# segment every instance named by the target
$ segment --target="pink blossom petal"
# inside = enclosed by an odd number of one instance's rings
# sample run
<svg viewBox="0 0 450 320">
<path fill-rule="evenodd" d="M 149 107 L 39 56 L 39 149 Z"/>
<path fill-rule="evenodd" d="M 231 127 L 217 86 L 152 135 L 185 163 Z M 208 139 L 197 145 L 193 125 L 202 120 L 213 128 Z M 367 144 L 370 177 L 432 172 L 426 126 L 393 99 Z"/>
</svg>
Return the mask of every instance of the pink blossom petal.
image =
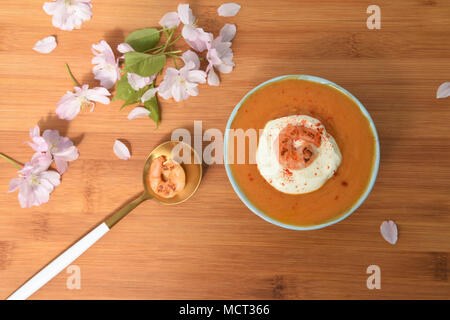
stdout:
<svg viewBox="0 0 450 320">
<path fill-rule="evenodd" d="M 156 88 L 150 88 L 145 92 L 141 98 L 141 102 L 145 103 L 147 101 L 154 97 L 156 93 L 159 90 Z"/>
<path fill-rule="evenodd" d="M 197 54 L 191 50 L 188 50 L 182 54 L 182 59 L 186 65 L 190 62 L 192 62 L 194 66 L 195 69 L 199 69 L 200 67 L 200 61 Z"/>
<path fill-rule="evenodd" d="M 54 36 L 51 36 L 47 37 L 38 41 L 37 42 L 33 48 L 37 52 L 46 54 L 51 52 L 55 49 L 57 45 L 56 40 Z"/>
<path fill-rule="evenodd" d="M 124 54 L 124 53 L 136 51 L 128 44 L 126 43 L 122 43 L 118 45 L 117 49 L 119 52 Z"/>
<path fill-rule="evenodd" d="M 113 150 L 117 157 L 123 160 L 126 160 L 130 159 L 131 156 L 129 150 L 126 146 L 125 144 L 118 140 L 116 140 L 113 147 Z"/>
<path fill-rule="evenodd" d="M 214 68 L 211 68 L 208 73 L 208 76 L 207 81 L 209 85 L 214 86 L 219 86 L 220 82 L 220 80 L 217 74 L 215 73 Z"/>
<path fill-rule="evenodd" d="M 441 84 L 437 91 L 437 98 L 445 98 L 450 96 L 450 82 L 443 82 L 445 83 Z"/>
<path fill-rule="evenodd" d="M 130 120 L 140 118 L 145 118 L 149 116 L 150 112 L 149 110 L 143 107 L 136 107 L 130 112 L 127 118 Z"/>
<path fill-rule="evenodd" d="M 241 7 L 239 4 L 233 3 L 225 3 L 227 4 L 223 4 L 218 8 L 218 12 L 219 16 L 228 17 L 235 16 L 239 11 Z"/>
<path fill-rule="evenodd" d="M 380 231 L 384 239 L 388 242 L 393 245 L 397 243 L 398 237 L 398 232 L 396 224 L 393 221 L 389 220 L 390 221 L 385 221 L 381 224 L 380 229 Z"/>
<path fill-rule="evenodd" d="M 191 25 L 184 25 L 182 31 L 182 35 L 184 39 L 191 41 L 196 41 L 199 36 L 197 29 Z"/>
<path fill-rule="evenodd" d="M 28 142 L 29 146 L 35 151 L 40 152 L 44 152 L 48 151 L 49 146 L 48 145 L 44 138 L 39 136 L 36 136 L 32 138 L 33 143 Z"/>
<path fill-rule="evenodd" d="M 56 160 L 56 157 L 65 161 L 73 161 L 77 159 L 78 159 L 79 155 L 77 147 L 73 146 L 71 146 L 57 152 L 52 153 Z"/>
<path fill-rule="evenodd" d="M 19 190 L 18 197 L 19 202 L 22 208 L 27 208 L 33 206 L 35 199 L 34 193 L 32 191 L 32 187 L 26 183 L 24 183 Z"/>
<path fill-rule="evenodd" d="M 15 178 L 10 180 L 9 189 L 9 193 L 13 192 L 19 188 L 20 186 L 24 181 L 23 179 L 19 178 Z"/>
<path fill-rule="evenodd" d="M 40 129 L 38 125 L 34 126 L 36 127 L 30 129 L 30 137 L 32 138 L 40 136 Z"/>
<path fill-rule="evenodd" d="M 207 56 L 207 60 L 213 65 L 218 65 L 222 64 L 222 60 L 220 59 L 219 54 L 216 48 L 211 48 L 213 49 L 208 50 Z"/>
<path fill-rule="evenodd" d="M 109 104 L 111 100 L 107 97 L 111 95 L 110 93 L 106 88 L 102 87 L 97 87 L 92 89 L 88 89 L 86 92 L 86 96 L 90 101 L 94 101 L 99 102 L 103 104 Z"/>
<path fill-rule="evenodd" d="M 59 175 L 56 171 L 50 170 L 49 171 L 45 171 L 41 173 L 41 177 L 48 180 L 53 186 L 58 186 L 60 183 L 60 173 Z"/>
<path fill-rule="evenodd" d="M 41 152 L 36 152 L 33 156 L 31 160 L 31 161 L 33 164 L 33 165 L 42 170 L 47 170 L 50 166 L 53 160 L 52 155 L 48 152 L 43 153 Z"/>
<path fill-rule="evenodd" d="M 186 79 L 187 80 L 190 82 L 197 83 L 205 83 L 206 81 L 206 76 L 207 76 L 205 72 L 201 70 L 192 70 L 188 72 Z"/>
<path fill-rule="evenodd" d="M 177 12 L 169 12 L 164 15 L 159 22 L 160 25 L 166 28 L 170 28 L 177 27 L 180 23 L 180 19 Z"/>
<path fill-rule="evenodd" d="M 67 171 L 68 166 L 68 162 L 64 160 L 59 158 L 55 158 L 55 163 L 57 171 L 62 175 L 63 174 Z"/>
<path fill-rule="evenodd" d="M 220 31 L 220 35 L 222 43 L 223 42 L 228 42 L 232 40 L 235 37 L 236 33 L 236 25 L 234 24 L 225 24 Z"/>
<path fill-rule="evenodd" d="M 127 78 L 128 82 L 132 88 L 136 91 L 137 91 L 152 83 L 155 78 L 155 76 L 154 75 L 150 77 L 143 77 L 139 75 L 134 73 L 128 72 L 127 74 Z"/>
<path fill-rule="evenodd" d="M 179 18 L 183 24 L 188 25 L 194 24 L 195 20 L 195 16 L 193 15 L 192 11 L 189 6 L 189 4 L 179 4 L 177 10 L 178 8 L 178 14 Z"/>
<path fill-rule="evenodd" d="M 54 130 L 48 129 L 43 132 L 42 136 L 48 144 L 55 144 L 55 145 L 59 143 L 61 136 L 60 138 L 59 132 L 58 130 Z"/>
</svg>

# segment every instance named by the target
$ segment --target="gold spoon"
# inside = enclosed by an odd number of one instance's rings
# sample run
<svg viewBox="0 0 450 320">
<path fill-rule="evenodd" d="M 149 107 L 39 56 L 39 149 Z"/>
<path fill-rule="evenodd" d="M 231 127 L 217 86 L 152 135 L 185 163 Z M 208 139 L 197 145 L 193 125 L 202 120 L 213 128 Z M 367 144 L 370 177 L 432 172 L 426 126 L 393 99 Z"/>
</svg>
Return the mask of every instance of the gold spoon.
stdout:
<svg viewBox="0 0 450 320">
<path fill-rule="evenodd" d="M 144 190 L 140 196 L 123 207 L 114 213 L 98 226 L 87 234 L 31 278 L 11 295 L 6 299 L 11 300 L 25 300 L 68 266 L 112 228 L 116 224 L 130 212 L 140 204 L 146 200 L 153 199 L 163 204 L 172 205 L 182 203 L 191 197 L 198 188 L 202 178 L 202 168 L 201 161 L 198 155 L 192 147 L 182 142 L 168 141 L 157 146 L 149 155 L 146 160 L 143 171 L 143 180 Z M 184 152 L 188 153 L 182 158 L 189 161 L 180 162 L 185 172 L 186 178 L 186 183 L 184 189 L 172 198 L 164 198 L 159 196 L 149 187 L 148 174 L 152 161 L 160 156 L 164 156 L 168 159 L 172 158 L 172 151 L 176 146 L 182 150 L 178 154 L 181 158 Z"/>
</svg>

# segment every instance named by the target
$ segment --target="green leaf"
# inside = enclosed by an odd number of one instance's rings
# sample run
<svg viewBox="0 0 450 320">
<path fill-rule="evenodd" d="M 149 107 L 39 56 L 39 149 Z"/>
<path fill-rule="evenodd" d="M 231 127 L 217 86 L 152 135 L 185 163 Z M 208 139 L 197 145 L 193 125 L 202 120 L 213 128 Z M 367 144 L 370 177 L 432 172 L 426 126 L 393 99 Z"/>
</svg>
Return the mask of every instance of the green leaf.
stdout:
<svg viewBox="0 0 450 320">
<path fill-rule="evenodd" d="M 121 109 L 127 106 L 135 103 L 140 102 L 142 96 L 149 88 L 154 85 L 147 86 L 137 91 L 136 91 L 129 85 L 126 72 L 121 78 L 117 84 L 115 94 L 112 100 L 114 101 L 119 99 L 124 100 L 124 104 L 121 107 Z"/>
<path fill-rule="evenodd" d="M 150 112 L 149 117 L 155 122 L 157 127 L 158 127 L 160 121 L 160 117 L 159 106 L 158 101 L 156 95 L 155 96 L 145 102 L 144 105 Z"/>
<path fill-rule="evenodd" d="M 150 76 L 156 74 L 161 70 L 162 70 L 166 63 L 166 58 L 165 54 L 152 55 L 138 52 L 126 52 L 125 55 L 125 71 L 134 73 L 145 77 Z"/>
<path fill-rule="evenodd" d="M 159 42 L 160 38 L 160 32 L 155 28 L 145 28 L 143 29 L 135 30 L 126 37 L 125 42 L 129 44 L 135 50 L 139 52 L 145 52 L 153 48 Z"/>
</svg>

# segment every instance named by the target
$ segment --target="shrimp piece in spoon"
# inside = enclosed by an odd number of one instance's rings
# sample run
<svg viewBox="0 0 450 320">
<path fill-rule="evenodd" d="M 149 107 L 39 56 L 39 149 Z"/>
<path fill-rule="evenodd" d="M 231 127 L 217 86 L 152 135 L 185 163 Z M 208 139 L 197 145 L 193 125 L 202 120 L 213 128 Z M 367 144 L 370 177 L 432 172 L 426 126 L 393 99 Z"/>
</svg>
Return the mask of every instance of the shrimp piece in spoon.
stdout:
<svg viewBox="0 0 450 320">
<path fill-rule="evenodd" d="M 149 180 L 151 189 L 158 195 L 164 198 L 171 198 L 183 190 L 185 186 L 185 173 L 181 165 L 171 159 L 167 160 L 165 156 L 160 156 L 153 160 L 150 169 Z"/>
</svg>

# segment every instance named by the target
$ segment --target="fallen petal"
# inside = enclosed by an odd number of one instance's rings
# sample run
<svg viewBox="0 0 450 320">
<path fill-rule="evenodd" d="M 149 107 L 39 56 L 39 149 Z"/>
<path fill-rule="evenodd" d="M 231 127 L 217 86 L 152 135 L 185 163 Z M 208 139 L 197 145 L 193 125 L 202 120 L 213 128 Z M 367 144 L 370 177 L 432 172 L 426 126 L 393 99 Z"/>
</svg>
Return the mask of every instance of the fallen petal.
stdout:
<svg viewBox="0 0 450 320">
<path fill-rule="evenodd" d="M 113 150 L 117 157 L 123 160 L 126 160 L 130 159 L 131 156 L 129 150 L 126 146 L 125 144 L 118 140 L 116 140 L 113 147 Z"/>
<path fill-rule="evenodd" d="M 129 113 L 127 118 L 130 120 L 139 118 L 143 118 L 148 117 L 148 116 L 150 113 L 150 111 L 143 107 L 136 107 Z"/>
<path fill-rule="evenodd" d="M 57 45 L 56 40 L 54 36 L 51 36 L 47 37 L 38 41 L 37 42 L 33 48 L 37 52 L 46 54 L 49 53 L 55 49 Z"/>
<path fill-rule="evenodd" d="M 241 7 L 239 4 L 233 3 L 225 3 L 227 4 L 223 4 L 218 8 L 218 12 L 219 16 L 229 17 L 231 16 L 235 16 L 239 11 Z"/>
<path fill-rule="evenodd" d="M 443 82 L 445 83 L 441 84 L 437 91 L 437 98 L 445 98 L 450 96 L 450 82 Z"/>
<path fill-rule="evenodd" d="M 390 221 L 385 221 L 381 224 L 380 229 L 380 231 L 384 239 L 388 242 L 393 245 L 397 243 L 398 237 L 398 233 L 397 226 L 394 221 L 388 220 Z"/>
</svg>

